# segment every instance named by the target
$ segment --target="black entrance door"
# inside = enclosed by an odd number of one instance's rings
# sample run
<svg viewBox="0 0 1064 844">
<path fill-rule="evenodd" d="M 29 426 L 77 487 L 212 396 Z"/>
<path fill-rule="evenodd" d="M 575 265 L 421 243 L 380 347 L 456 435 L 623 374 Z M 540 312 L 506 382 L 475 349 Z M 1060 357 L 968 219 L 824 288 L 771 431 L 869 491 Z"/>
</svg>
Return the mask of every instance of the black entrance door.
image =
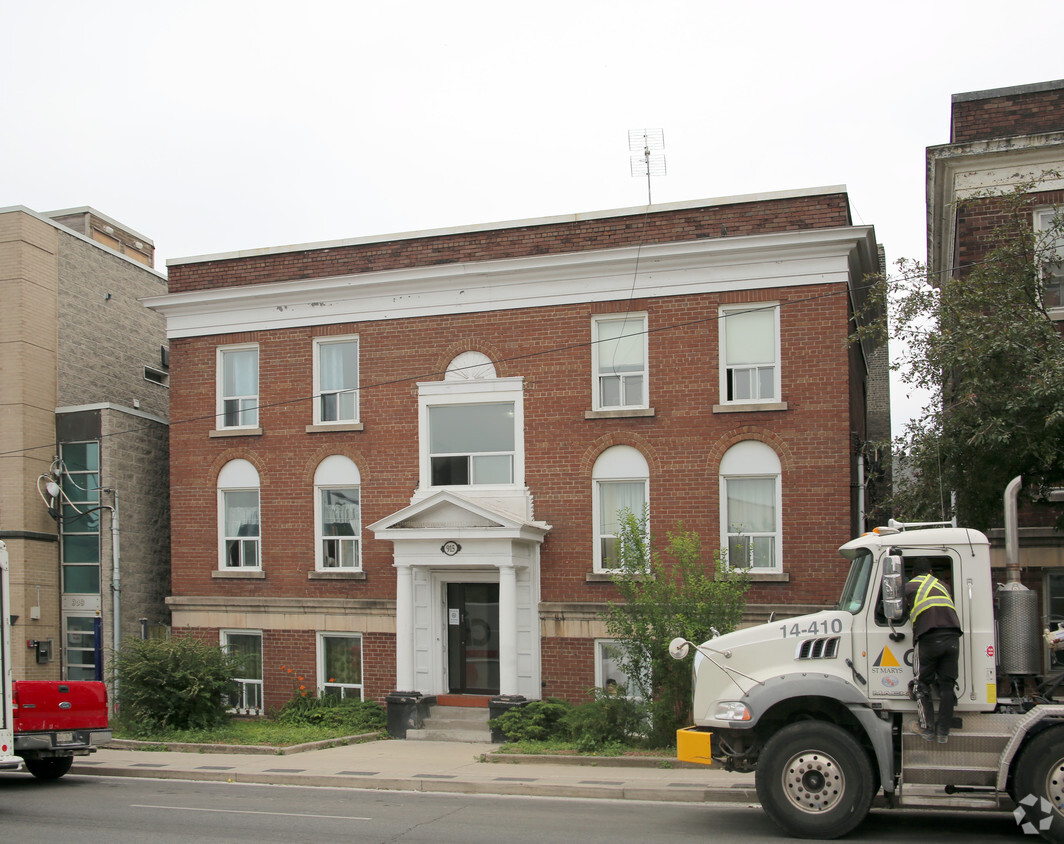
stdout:
<svg viewBox="0 0 1064 844">
<path fill-rule="evenodd" d="M 449 690 L 453 694 L 498 694 L 500 689 L 498 629 L 499 607 L 499 588 L 497 583 L 449 583 L 447 587 L 448 657 Z"/>
</svg>

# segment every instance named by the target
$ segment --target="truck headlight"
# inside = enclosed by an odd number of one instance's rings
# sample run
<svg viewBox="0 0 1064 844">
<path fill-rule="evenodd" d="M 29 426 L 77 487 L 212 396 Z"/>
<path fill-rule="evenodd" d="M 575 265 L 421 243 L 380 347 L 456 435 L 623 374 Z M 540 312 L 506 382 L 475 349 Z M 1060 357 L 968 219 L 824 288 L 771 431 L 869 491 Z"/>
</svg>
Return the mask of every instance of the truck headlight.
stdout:
<svg viewBox="0 0 1064 844">
<path fill-rule="evenodd" d="M 740 702 L 734 702 L 724 701 L 718 703 L 714 716 L 714 720 L 731 721 L 747 721 L 751 720 L 751 714 L 747 706 Z"/>
</svg>

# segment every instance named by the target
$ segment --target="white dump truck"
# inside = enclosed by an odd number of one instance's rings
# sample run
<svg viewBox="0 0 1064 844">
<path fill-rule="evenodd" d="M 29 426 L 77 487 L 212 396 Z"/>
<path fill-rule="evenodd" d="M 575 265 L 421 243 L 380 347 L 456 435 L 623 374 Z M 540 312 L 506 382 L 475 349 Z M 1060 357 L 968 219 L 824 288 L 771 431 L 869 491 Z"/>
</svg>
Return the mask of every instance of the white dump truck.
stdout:
<svg viewBox="0 0 1064 844">
<path fill-rule="evenodd" d="M 893 526 L 879 529 L 844 544 L 839 551 L 849 563 L 849 573 L 835 609 L 746 628 L 697 644 L 676 638 L 669 648 L 677 660 L 694 650 L 693 727 L 678 732 L 678 758 L 753 774 L 763 810 L 784 830 L 797 837 L 827 839 L 843 836 L 862 823 L 879 792 L 889 807 L 1012 810 L 1023 832 L 1040 834 L 1049 841 L 1064 842 L 1064 673 L 1044 673 L 1043 663 L 1060 636 L 1046 629 L 1036 593 L 1020 584 L 1015 525 L 1016 478 L 1006 494 L 1006 583 L 992 583 L 988 539 L 978 531 L 948 526 Z M 950 586 L 963 628 L 956 708 L 947 744 L 925 741 L 909 728 L 918 715 L 912 692 L 914 642 L 904 600 L 904 586 L 918 557 L 929 558 L 934 575 Z"/>
</svg>

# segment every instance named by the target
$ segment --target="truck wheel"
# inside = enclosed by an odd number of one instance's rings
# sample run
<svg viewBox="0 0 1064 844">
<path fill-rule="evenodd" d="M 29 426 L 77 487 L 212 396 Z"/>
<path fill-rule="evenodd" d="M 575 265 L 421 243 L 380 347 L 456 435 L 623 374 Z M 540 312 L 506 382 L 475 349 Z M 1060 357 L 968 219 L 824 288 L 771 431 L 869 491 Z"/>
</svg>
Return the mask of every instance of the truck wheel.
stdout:
<svg viewBox="0 0 1064 844">
<path fill-rule="evenodd" d="M 1047 841 L 1058 842 L 1064 841 L 1064 728 L 1056 727 L 1037 734 L 1023 750 L 1017 760 L 1013 786 L 1014 798 L 1018 804 L 1016 818 L 1024 833 L 1039 834 Z"/>
<path fill-rule="evenodd" d="M 25 764 L 28 771 L 35 777 L 42 780 L 55 780 L 64 776 L 71 768 L 73 761 L 73 756 L 54 757 L 31 759 L 26 759 Z"/>
<path fill-rule="evenodd" d="M 872 803 L 874 775 L 868 755 L 849 732 L 834 724 L 807 720 L 788 725 L 775 734 L 765 745 L 758 760 L 755 781 L 758 795 L 764 809 L 776 824 L 791 835 L 804 838 L 831 839 L 847 834 L 864 820 Z"/>
</svg>

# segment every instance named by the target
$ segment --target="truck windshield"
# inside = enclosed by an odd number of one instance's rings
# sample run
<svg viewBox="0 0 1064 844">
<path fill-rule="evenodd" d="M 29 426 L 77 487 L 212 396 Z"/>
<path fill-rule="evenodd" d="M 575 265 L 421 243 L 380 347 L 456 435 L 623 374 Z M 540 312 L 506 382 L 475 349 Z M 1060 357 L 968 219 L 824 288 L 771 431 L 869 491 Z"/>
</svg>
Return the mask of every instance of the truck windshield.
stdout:
<svg viewBox="0 0 1064 844">
<path fill-rule="evenodd" d="M 853 560 L 837 608 L 855 614 L 862 609 L 868 590 L 869 581 L 873 568 L 873 556 L 868 550 L 861 550 Z"/>
</svg>

